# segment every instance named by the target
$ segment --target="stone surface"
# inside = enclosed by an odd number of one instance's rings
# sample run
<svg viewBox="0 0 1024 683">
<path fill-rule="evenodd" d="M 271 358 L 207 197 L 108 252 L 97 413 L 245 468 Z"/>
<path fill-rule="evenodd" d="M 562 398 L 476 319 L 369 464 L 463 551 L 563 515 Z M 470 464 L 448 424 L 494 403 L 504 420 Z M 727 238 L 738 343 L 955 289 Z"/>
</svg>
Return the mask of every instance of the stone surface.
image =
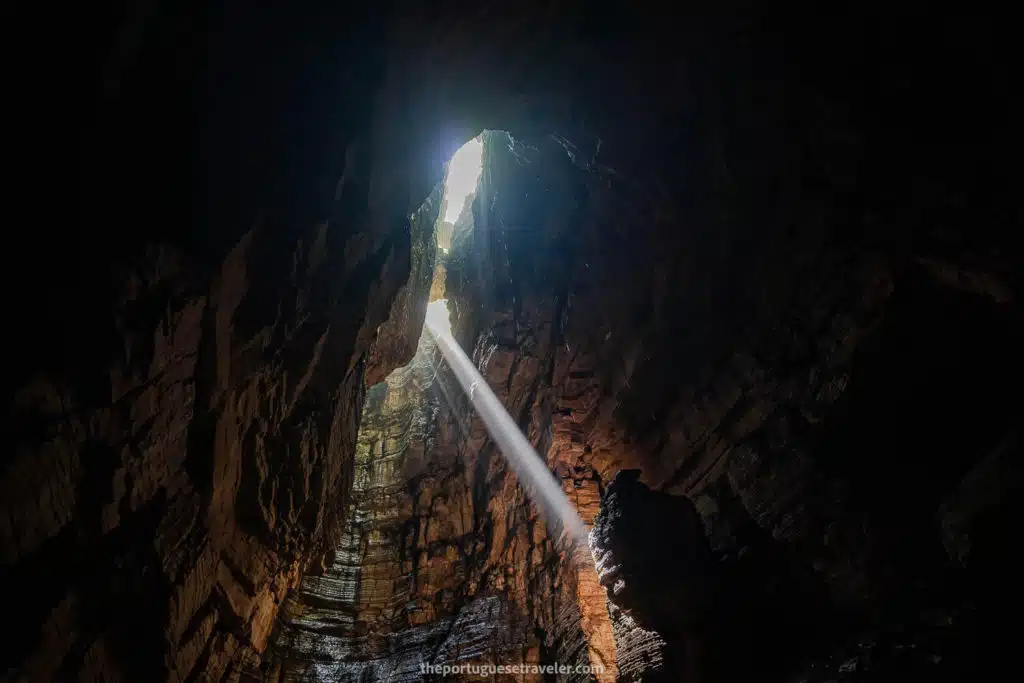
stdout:
<svg viewBox="0 0 1024 683">
<path fill-rule="evenodd" d="M 706 661 L 706 645 L 715 597 L 715 565 L 699 514 L 690 499 L 650 491 L 638 481 L 640 471 L 623 470 L 609 483 L 590 540 L 601 585 L 608 590 L 609 609 L 620 656 L 618 664 L 621 681 L 662 680 L 716 680 Z M 660 586 L 659 591 L 650 590 L 648 586 Z"/>
<path fill-rule="evenodd" d="M 436 277 L 436 259 L 438 251 L 434 228 L 440 208 L 443 185 L 439 184 L 410 218 L 411 246 L 409 279 L 396 295 L 387 319 L 377 330 L 377 340 L 368 359 L 364 382 L 371 386 L 382 382 L 391 370 L 402 365 L 414 356 L 426 312 L 426 302 L 433 290 Z"/>
<path fill-rule="evenodd" d="M 492 443 L 429 336 L 423 336 L 413 362 L 369 391 L 359 438 L 356 481 L 345 533 L 324 576 L 307 577 L 297 595 L 289 600 L 269 662 L 263 666 L 283 680 L 358 680 L 391 676 L 419 681 L 421 664 L 486 663 L 508 665 L 532 662 L 590 665 L 598 662 L 604 669 L 598 680 L 615 679 L 615 650 L 602 587 L 586 547 L 570 551 L 548 528 Z M 528 362 L 510 368 L 511 353 L 482 346 L 475 355 L 482 374 L 507 403 L 528 406 L 542 367 Z M 592 520 L 601 499 L 596 482 L 569 479 L 563 485 L 585 520 Z M 472 213 L 460 222 L 464 237 L 473 234 Z M 453 299 L 452 308 L 467 304 Z"/>
<path fill-rule="evenodd" d="M 1013 654 L 1020 568 L 1012 539 L 1020 484 L 1021 258 L 1003 232 L 1020 223 L 1011 162 L 1022 116 L 1013 95 L 1011 22 L 977 12 L 859 5 L 841 10 L 729 1 L 595 12 L 593 3 L 381 3 L 359 6 L 308 0 L 270 11 L 251 3 L 189 4 L 128 15 L 85 5 L 42 20 L 53 60 L 12 59 L 12 163 L 18 183 L 13 237 L 0 268 L 9 341 L 0 501 L 0 582 L 14 591 L 0 672 L 6 680 L 205 681 L 292 677 L 313 650 L 349 652 L 346 671 L 383 679 L 429 651 L 432 657 L 477 660 L 496 650 L 535 662 L 629 662 L 646 643 L 616 636 L 597 573 L 568 557 L 442 371 L 432 428 L 396 435 L 402 456 L 375 458 L 357 439 L 365 385 L 411 360 L 431 279 L 428 225 L 415 218 L 454 149 L 484 128 L 508 130 L 515 139 L 491 145 L 480 197 L 470 218 L 454 227 L 444 281 L 459 339 L 590 524 L 606 487 L 625 469 L 683 519 L 695 506 L 717 563 L 714 617 L 699 629 L 710 669 L 738 680 L 865 676 L 985 677 Z M 622 522 L 626 529 L 676 528 L 638 506 Z M 382 487 L 357 489 L 361 459 Z M 633 603 L 648 604 L 663 586 L 640 584 Z M 345 586 L 333 603 L 314 605 L 333 580 Z M 288 642 L 305 617 L 317 638 Z"/>
</svg>

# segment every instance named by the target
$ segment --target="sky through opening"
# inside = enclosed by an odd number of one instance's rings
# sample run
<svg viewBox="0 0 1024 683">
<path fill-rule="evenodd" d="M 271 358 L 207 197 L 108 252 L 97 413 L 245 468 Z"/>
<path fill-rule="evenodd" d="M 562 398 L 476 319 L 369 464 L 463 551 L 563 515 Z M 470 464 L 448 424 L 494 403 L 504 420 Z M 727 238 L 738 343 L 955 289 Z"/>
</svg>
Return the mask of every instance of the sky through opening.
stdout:
<svg viewBox="0 0 1024 683">
<path fill-rule="evenodd" d="M 483 141 L 481 136 L 477 136 L 463 145 L 453 156 L 449 164 L 444 191 L 446 206 L 445 214 L 442 220 L 454 224 L 461 213 L 467 197 L 473 194 L 476 190 L 482 167 Z"/>
</svg>

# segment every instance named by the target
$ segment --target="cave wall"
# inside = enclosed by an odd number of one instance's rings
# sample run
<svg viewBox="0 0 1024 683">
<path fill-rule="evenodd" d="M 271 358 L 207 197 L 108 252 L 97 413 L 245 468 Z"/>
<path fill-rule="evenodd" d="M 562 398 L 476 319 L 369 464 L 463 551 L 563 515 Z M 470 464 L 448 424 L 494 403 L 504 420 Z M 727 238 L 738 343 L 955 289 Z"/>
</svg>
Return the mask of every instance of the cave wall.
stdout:
<svg viewBox="0 0 1024 683">
<path fill-rule="evenodd" d="M 450 376 L 443 379 L 442 360 L 431 338 L 423 336 L 414 360 L 368 392 L 356 458 L 357 473 L 344 531 L 323 574 L 305 577 L 302 586 L 286 602 L 273 643 L 263 662 L 261 681 L 422 679 L 421 664 L 448 665 L 467 662 L 501 664 L 539 660 L 538 643 L 522 609 L 529 577 L 542 548 L 534 549 L 535 540 L 545 543 L 544 534 L 533 530 L 534 519 L 515 521 L 519 508 L 529 508 L 513 481 L 498 477 L 505 489 L 499 493 L 479 480 L 474 450 L 484 438 L 479 424 L 474 444 L 465 441 L 471 431 L 469 416 L 452 413 L 447 403 L 459 390 Z M 505 508 L 510 512 L 495 519 L 491 495 L 513 496 Z M 512 547 L 493 545 L 494 528 L 515 535 Z"/>
<path fill-rule="evenodd" d="M 784 157 L 803 174 L 797 197 L 780 190 L 769 205 L 745 204 L 751 188 L 794 169 L 721 164 L 737 170 L 710 177 L 709 205 L 725 198 L 721 213 L 705 208 L 704 223 L 658 213 L 649 194 L 598 165 L 581 163 L 574 147 L 558 139 L 512 144 L 513 162 L 492 145 L 472 235 L 456 233 L 445 282 L 456 308 L 460 340 L 569 490 L 583 482 L 597 492 L 623 470 L 635 470 L 650 489 L 693 500 L 716 560 L 714 602 L 691 615 L 685 599 L 671 617 L 698 624 L 688 634 L 664 633 L 668 680 L 680 669 L 708 679 L 793 676 L 804 665 L 804 678 L 911 675 L 960 676 L 1009 656 L 997 624 L 1021 600 L 1009 558 L 995 539 L 1014 517 L 1007 502 L 1020 492 L 1020 454 L 1016 431 L 1022 409 L 1011 388 L 1023 369 L 1014 348 L 1020 344 L 1019 285 L 1008 265 L 1015 258 L 994 224 L 982 228 L 943 207 L 952 196 L 982 198 L 993 188 L 963 183 L 958 171 L 941 166 L 916 171 L 950 193 L 914 197 L 912 208 L 856 187 L 865 150 L 877 132 L 851 125 L 823 140 L 811 126 Z M 667 556 L 635 549 L 649 568 L 635 576 L 640 596 L 611 602 L 621 674 L 628 681 L 653 676 L 651 662 L 621 669 L 671 618 L 663 614 L 645 627 L 636 616 L 643 604 L 672 605 L 672 590 L 688 591 L 694 582 L 651 579 L 650 568 L 690 562 L 689 541 L 667 530 L 663 514 L 630 512 L 624 522 L 635 537 L 650 527 L 648 548 L 672 547 Z M 958 554 L 958 538 L 984 537 L 987 550 L 966 563 Z M 971 488 L 992 500 L 984 514 L 972 513 Z M 851 200 L 863 202 L 864 223 L 850 224 Z M 962 515 L 976 520 L 962 537 L 955 520 Z M 558 155 L 567 152 L 577 169 L 559 167 Z M 680 652 L 701 652 L 697 670 Z M 908 211 L 946 220 L 910 220 Z M 518 162 L 534 171 L 509 172 Z M 601 579 L 613 591 L 615 577 Z"/>
<path fill-rule="evenodd" d="M 407 303 L 426 296 L 433 256 L 410 242 L 407 177 L 379 129 L 396 129 L 394 100 L 373 97 L 385 79 L 382 57 L 352 36 L 350 48 L 364 59 L 325 99 L 348 95 L 362 102 L 326 125 L 330 137 L 312 141 L 303 126 L 330 118 L 331 110 L 310 112 L 309 94 L 291 80 L 323 52 L 294 58 L 299 35 L 317 44 L 309 18 L 299 10 L 284 17 L 296 34 L 267 52 L 264 40 L 282 28 L 277 17 L 242 11 L 230 27 L 222 25 L 223 4 L 161 17 L 133 58 L 109 66 L 121 70 L 118 90 L 81 100 L 82 138 L 70 144 L 72 170 L 83 169 L 67 204 L 55 209 L 53 230 L 33 231 L 6 277 L 28 272 L 34 287 L 5 286 L 5 302 L 31 333 L 15 342 L 21 363 L 6 376 L 10 389 L 0 498 L 4 580 L 19 588 L 11 609 L 24 627 L 4 644 L 3 680 L 235 680 L 265 649 L 280 602 L 339 529 L 351 478 L 365 373 L 385 373 L 409 359 L 416 344 L 402 343 L 406 325 L 417 325 Z M 307 108 L 297 120 L 275 121 L 275 114 L 299 103 Z M 162 42 L 183 30 L 192 40 Z M 332 172 L 330 185 L 309 176 Z M 309 154 L 316 144 L 325 144 L 330 153 Z"/>
<path fill-rule="evenodd" d="M 392 677 L 420 681 L 420 665 L 492 664 L 603 665 L 599 680 L 615 680 L 615 653 L 604 595 L 587 548 L 570 548 L 557 529 L 551 530 L 490 439 L 430 336 L 423 334 L 413 363 L 391 373 L 385 383 L 370 389 L 360 429 L 356 483 L 343 535 L 324 576 L 308 577 L 288 602 L 263 667 L 263 680 L 356 680 Z M 511 341 L 496 346 L 494 336 L 509 326 L 508 312 L 496 309 L 473 353 L 481 372 L 517 416 L 533 411 L 534 391 L 550 369 L 518 355 Z M 486 133 L 485 145 L 489 183 L 501 176 L 508 195 L 481 194 L 481 205 L 491 205 L 491 218 L 502 216 L 519 197 L 522 170 L 509 151 L 507 135 Z M 477 239 L 472 209 L 459 218 L 450 264 L 460 275 L 465 260 L 485 257 L 486 239 Z M 600 494 L 595 480 L 565 481 L 564 487 L 586 520 L 596 515 Z M 552 320 L 536 320 L 542 327 L 536 351 L 541 358 L 551 343 Z M 530 427 L 530 436 L 542 450 L 550 425 L 543 421 Z M 554 144 L 549 149 L 561 173 L 572 167 L 562 149 Z M 468 310 L 471 301 L 448 291 L 452 309 Z M 567 215 L 560 218 L 559 230 L 573 227 Z M 586 674 L 569 677 L 586 681 Z"/>
<path fill-rule="evenodd" d="M 530 191 L 583 184 L 577 219 L 513 194 L 497 214 L 485 205 L 472 271 L 451 267 L 446 279 L 467 305 L 461 336 L 584 510 L 619 469 L 640 469 L 648 486 L 695 499 L 715 548 L 738 551 L 753 528 L 771 536 L 762 557 L 781 557 L 780 575 L 823 590 L 842 613 L 863 614 L 900 591 L 910 573 L 942 574 L 942 539 L 980 586 L 995 568 L 1011 577 L 994 532 L 1010 501 L 1018 445 L 1007 425 L 1020 404 L 1004 397 L 1018 376 L 1020 262 L 998 232 L 1018 220 L 1007 161 L 1018 137 L 1003 25 L 993 17 L 918 13 L 911 7 L 828 12 L 739 2 L 694 3 L 668 13 L 587 10 L 590 3 L 385 5 L 350 10 L 325 2 L 298 3 L 285 13 L 222 1 L 126 19 L 85 7 L 70 13 L 49 39 L 70 58 L 13 80 L 28 100 L 54 113 L 81 109 L 81 120 L 52 126 L 32 108 L 16 111 L 28 132 L 12 144 L 28 187 L 23 215 L 41 217 L 4 256 L 4 304 L 25 334 L 12 334 L 0 507 L 4 585 L 16 586 L 17 634 L 5 645 L 2 671 L 10 679 L 217 680 L 250 670 L 267 641 L 278 605 L 310 559 L 322 564 L 347 504 L 365 372 L 378 379 L 413 352 L 409 325 L 377 336 L 415 268 L 408 219 L 439 181 L 442 161 L 480 128 L 506 129 L 543 152 L 549 132 L 584 175 L 543 177 Z M 482 566 L 542 567 L 557 551 L 544 532 L 525 532 L 530 507 L 510 489 L 512 520 L 486 533 L 522 538 Z M 478 443 L 472 454 L 475 495 L 510 487 L 499 458 Z M 570 639 L 552 605 L 543 647 L 569 647 Z M 566 575 L 558 562 L 528 580 L 552 585 Z M 941 504 L 948 535 L 941 539 L 929 524 Z M 410 298 L 393 318 L 417 325 Z M 507 560 L 541 544 L 537 563 Z M 891 395 L 878 378 L 904 378 Z M 77 191 L 53 195 L 70 175 Z"/>
<path fill-rule="evenodd" d="M 217 680 L 264 649 L 280 601 L 297 581 L 309 557 L 338 524 L 349 483 L 366 370 L 382 371 L 412 354 L 399 344 L 374 367 L 370 349 L 403 332 L 378 331 L 402 290 L 426 294 L 429 283 L 408 280 L 413 259 L 407 223 L 368 213 L 356 182 L 368 169 L 353 167 L 337 201 L 364 207 L 289 235 L 271 219 L 245 234 L 210 275 L 194 267 L 187 250 L 170 243 L 151 244 L 124 272 L 110 322 L 118 340 L 104 364 L 72 377 L 38 374 L 17 393 L 13 406 L 14 434 L 2 484 L 5 579 L 23 588 L 25 630 L 4 650 L 27 681 L 96 676 L 109 680 Z M 96 328 L 104 331 L 107 320 L 97 311 Z"/>
</svg>

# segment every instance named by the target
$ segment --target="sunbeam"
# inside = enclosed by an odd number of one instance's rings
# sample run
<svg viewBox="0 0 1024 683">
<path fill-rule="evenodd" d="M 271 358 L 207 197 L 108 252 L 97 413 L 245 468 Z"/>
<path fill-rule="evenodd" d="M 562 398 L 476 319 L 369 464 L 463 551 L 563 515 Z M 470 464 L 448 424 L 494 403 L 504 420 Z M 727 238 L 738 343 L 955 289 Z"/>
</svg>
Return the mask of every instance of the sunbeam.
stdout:
<svg viewBox="0 0 1024 683">
<path fill-rule="evenodd" d="M 517 425 L 451 334 L 446 299 L 429 303 L 425 324 L 454 373 L 464 391 L 469 395 L 471 403 L 482 419 L 490 435 L 542 512 L 549 515 L 549 522 L 559 522 L 574 544 L 585 544 L 587 540 L 585 525 L 540 456 L 521 432 Z"/>
</svg>

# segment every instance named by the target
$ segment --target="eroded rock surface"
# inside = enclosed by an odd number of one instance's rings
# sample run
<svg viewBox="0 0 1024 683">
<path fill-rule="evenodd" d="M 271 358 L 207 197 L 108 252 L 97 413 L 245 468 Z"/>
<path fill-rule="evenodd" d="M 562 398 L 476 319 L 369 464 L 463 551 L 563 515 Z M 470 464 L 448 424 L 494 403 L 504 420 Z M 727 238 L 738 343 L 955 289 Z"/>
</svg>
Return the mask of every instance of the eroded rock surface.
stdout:
<svg viewBox="0 0 1024 683">
<path fill-rule="evenodd" d="M 618 663 L 621 681 L 685 679 L 699 681 L 714 679 L 705 659 L 712 613 L 716 603 L 715 587 L 716 569 L 700 517 L 690 499 L 651 491 L 638 481 L 640 472 L 623 469 L 608 485 L 590 540 L 601 584 L 609 590 L 609 608 L 620 655 Z M 649 590 L 650 586 L 662 587 L 659 591 Z"/>
<path fill-rule="evenodd" d="M 363 394 L 363 369 L 370 340 L 409 273 L 409 244 L 402 224 L 364 262 L 382 274 L 368 279 L 329 251 L 329 224 L 310 230 L 291 252 L 280 253 L 260 228 L 243 237 L 208 284 L 190 278 L 178 250 L 158 247 L 127 278 L 116 321 L 125 342 L 107 367 L 107 398 L 82 396 L 73 385 L 40 376 L 19 393 L 15 410 L 22 429 L 3 479 L 3 549 L 10 580 L 21 586 L 47 576 L 48 591 L 34 595 L 30 611 L 42 625 L 43 639 L 30 631 L 4 651 L 26 655 L 24 671 L 32 681 L 63 677 L 80 667 L 108 680 L 218 678 L 231 662 L 263 651 L 281 599 L 297 581 L 314 546 L 337 526 L 352 473 L 352 457 Z M 346 306 L 331 306 L 326 299 L 341 296 Z M 350 307 L 367 315 L 351 316 Z"/>
<path fill-rule="evenodd" d="M 962 412 L 1009 430 L 1013 408 L 989 401 L 984 409 L 967 404 L 976 375 L 958 369 L 980 344 L 1007 363 L 1015 329 L 997 300 L 950 289 L 898 251 L 869 248 L 841 234 L 815 240 L 814 257 L 780 247 L 751 271 L 729 271 L 739 297 L 730 310 L 690 309 L 695 304 L 664 283 L 677 264 L 701 260 L 685 252 L 713 248 L 688 237 L 644 241 L 642 231 L 619 237 L 607 224 L 646 206 L 605 171 L 579 167 L 560 141 L 488 136 L 486 168 L 472 216 L 464 215 L 453 235 L 444 281 L 457 338 L 542 456 L 588 524 L 594 521 L 598 566 L 570 562 L 493 446 L 442 364 L 427 392 L 436 420 L 420 433 L 403 426 L 403 472 L 389 468 L 392 514 L 360 516 L 363 536 L 388 538 L 358 561 L 361 587 L 375 597 L 359 609 L 398 620 L 373 622 L 379 648 L 366 650 L 365 634 L 343 639 L 347 673 L 396 671 L 415 679 L 418 661 L 479 661 L 476 649 L 461 660 L 439 644 L 461 614 L 479 614 L 479 595 L 516 608 L 487 623 L 500 634 L 529 623 L 529 634 L 497 661 L 600 662 L 624 681 L 654 678 L 732 679 L 846 673 L 857 667 L 883 677 L 901 668 L 899 653 L 918 640 L 934 644 L 928 655 L 914 658 L 943 675 L 955 675 L 973 644 L 961 595 L 981 590 L 951 568 L 936 519 L 944 499 L 945 544 L 958 549 L 957 520 L 976 519 L 971 492 L 995 482 L 989 470 L 1005 472 L 1003 492 L 1014 487 L 1013 438 L 972 475 L 968 469 L 985 454 L 980 445 L 930 464 L 926 478 L 905 452 L 898 461 L 884 454 L 922 436 L 929 411 Z M 698 345 L 680 321 L 686 310 L 696 335 L 705 323 L 716 327 L 728 349 Z M 875 482 L 859 461 L 887 463 L 887 483 Z M 851 665 L 842 653 L 870 646 L 876 659 Z M 793 249 L 807 248 L 810 234 L 791 236 Z M 911 634 L 901 642 L 878 635 L 895 629 Z M 929 626 L 952 614 L 953 629 Z M 617 569 L 600 581 L 600 570 L 607 561 Z M 385 607 L 397 590 L 402 609 Z M 642 272 L 626 281 L 611 274 Z M 939 312 L 957 310 L 954 324 Z"/>
<path fill-rule="evenodd" d="M 615 680 L 615 653 L 604 595 L 587 548 L 570 549 L 556 531 L 554 536 L 488 436 L 429 335 L 422 336 L 414 361 L 369 391 L 357 450 L 357 475 L 346 530 L 324 575 L 306 578 L 300 591 L 290 599 L 265 670 L 272 680 L 361 680 L 360 676 L 420 680 L 420 664 L 486 663 L 508 665 L 525 662 L 604 667 L 598 680 Z M 512 350 L 495 349 L 490 335 L 484 335 L 473 357 L 484 376 L 514 413 L 528 408 L 545 368 L 529 362 L 511 366 Z M 594 519 L 600 496 L 597 481 L 567 478 L 564 487 L 586 521 Z M 461 224 L 462 258 L 472 258 L 472 213 Z M 529 432 L 543 454 L 550 450 L 544 434 L 550 431 L 543 422 Z M 452 310 L 469 304 L 452 299 Z"/>
<path fill-rule="evenodd" d="M 369 178 L 387 164 L 383 152 L 354 127 L 346 131 L 353 151 L 321 222 L 288 223 L 278 206 L 254 210 L 244 234 L 222 252 L 214 235 L 201 246 L 141 229 L 115 251 L 102 254 L 103 234 L 83 254 L 95 279 L 77 282 L 78 268 L 55 272 L 52 288 L 81 310 L 35 309 L 32 316 L 44 341 L 27 356 L 39 362 L 19 370 L 5 425 L 6 449 L 0 481 L 0 537 L 4 580 L 20 587 L 14 609 L 25 627 L 5 645 L 1 671 L 12 680 L 201 681 L 235 678 L 264 651 L 281 601 L 338 532 L 353 475 L 353 460 L 367 365 L 382 374 L 412 357 L 406 326 L 420 327 L 411 305 L 429 289 L 433 252 L 411 241 L 408 214 L 376 208 L 379 201 L 401 207 L 405 198 L 386 187 L 369 192 Z M 108 284 L 113 300 L 99 297 Z M 73 329 L 84 318 L 89 327 Z"/>
</svg>

